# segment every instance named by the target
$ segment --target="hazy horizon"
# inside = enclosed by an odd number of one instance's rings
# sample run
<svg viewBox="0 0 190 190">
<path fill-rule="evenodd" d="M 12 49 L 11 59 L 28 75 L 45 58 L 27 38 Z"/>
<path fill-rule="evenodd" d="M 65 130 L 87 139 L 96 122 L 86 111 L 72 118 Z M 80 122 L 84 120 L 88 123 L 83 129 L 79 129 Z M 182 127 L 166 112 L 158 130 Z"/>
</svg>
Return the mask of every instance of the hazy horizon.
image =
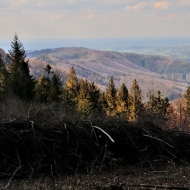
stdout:
<svg viewBox="0 0 190 190">
<path fill-rule="evenodd" d="M 29 39 L 25 39 L 19 38 L 20 40 L 23 44 L 26 51 L 30 51 L 37 50 L 52 48 L 69 47 L 83 47 L 91 49 L 99 49 L 106 50 L 121 51 L 129 47 L 134 46 L 140 47 L 145 46 L 143 47 L 152 46 L 186 46 L 190 45 L 190 37 L 172 38 L 165 37 L 159 38 L 142 38 L 138 37 L 140 38 L 87 38 L 79 39 L 75 38 L 65 39 L 35 39 L 37 40 Z M 11 49 L 11 41 L 13 40 L 6 40 L 0 39 L 0 48 L 4 49 L 5 52 L 9 52 L 7 51 Z"/>
</svg>

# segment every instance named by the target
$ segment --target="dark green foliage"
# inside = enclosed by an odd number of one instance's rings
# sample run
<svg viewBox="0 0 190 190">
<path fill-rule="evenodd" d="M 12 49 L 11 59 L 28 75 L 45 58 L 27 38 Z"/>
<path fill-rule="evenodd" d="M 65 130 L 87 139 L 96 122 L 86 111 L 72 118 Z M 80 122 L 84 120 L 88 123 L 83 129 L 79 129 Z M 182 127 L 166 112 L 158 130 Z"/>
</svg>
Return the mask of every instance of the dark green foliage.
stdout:
<svg viewBox="0 0 190 190">
<path fill-rule="evenodd" d="M 77 96 L 79 92 L 79 88 L 78 79 L 76 75 L 75 69 L 72 67 L 69 72 L 68 74 L 68 78 L 65 84 L 64 91 L 65 98 L 69 105 L 70 104 L 72 106 L 74 106 L 76 104 Z"/>
<path fill-rule="evenodd" d="M 36 92 L 36 100 L 39 102 L 43 103 L 59 101 L 61 100 L 62 90 L 62 84 L 59 76 L 52 71 L 51 72 L 51 67 L 48 63 L 46 67 L 45 66 L 45 71 L 46 71 L 48 76 L 46 77 L 43 75 L 39 78 L 36 84 L 36 88 L 35 86 Z M 52 74 L 51 78 L 50 75 L 50 74 Z"/>
<path fill-rule="evenodd" d="M 146 110 L 149 116 L 148 117 L 150 120 L 155 122 L 155 121 L 160 123 L 161 122 L 165 121 L 166 119 L 167 112 L 170 104 L 169 105 L 169 100 L 166 96 L 165 98 L 161 97 L 161 93 L 158 89 L 157 96 L 155 96 L 153 92 L 149 92 L 149 99 L 147 103 Z"/>
<path fill-rule="evenodd" d="M 37 101 L 43 103 L 44 103 L 48 102 L 49 98 L 50 84 L 50 79 L 46 77 L 43 74 L 38 80 L 36 84 L 35 91 L 36 89 L 36 92 L 35 96 Z"/>
<path fill-rule="evenodd" d="M 53 71 L 51 71 L 52 68 L 48 63 L 44 69 L 47 73 L 48 74 L 48 78 L 51 76 L 49 75 L 53 73 Z"/>
<path fill-rule="evenodd" d="M 115 87 L 114 79 L 115 78 L 111 77 L 107 87 L 106 90 L 105 97 L 107 105 L 106 111 L 108 115 L 112 116 L 116 114 L 116 95 L 117 91 Z"/>
<path fill-rule="evenodd" d="M 92 82 L 91 83 L 86 80 L 81 79 L 79 85 L 79 93 L 77 97 L 77 107 L 78 111 L 87 116 L 91 114 L 97 110 L 100 105 L 99 106 L 100 91 L 96 85 Z"/>
<path fill-rule="evenodd" d="M 129 97 L 128 90 L 124 83 L 123 82 L 118 92 L 117 97 L 117 111 L 119 115 L 123 118 L 127 119 L 128 118 L 129 106 Z"/>
<path fill-rule="evenodd" d="M 62 84 L 59 76 L 54 73 L 53 73 L 50 84 L 50 88 L 49 101 L 54 102 L 52 101 L 57 101 L 61 100 L 62 90 Z"/>
<path fill-rule="evenodd" d="M 129 97 L 129 120 L 132 121 L 136 121 L 140 116 L 141 118 L 142 110 L 143 110 L 142 97 L 141 90 L 138 84 L 136 79 L 135 79 L 131 87 Z"/>
<path fill-rule="evenodd" d="M 10 61 L 8 71 L 9 69 L 9 75 L 7 81 L 7 91 L 13 95 L 15 95 L 20 98 L 25 100 L 29 100 L 33 99 L 34 95 L 34 90 L 35 82 L 34 78 L 30 75 L 30 73 L 28 65 L 28 59 L 27 61 L 25 60 L 26 56 L 25 52 L 24 47 L 18 38 L 16 34 L 15 35 L 11 45 L 11 50 L 9 50 L 9 52 L 8 57 Z"/>
</svg>

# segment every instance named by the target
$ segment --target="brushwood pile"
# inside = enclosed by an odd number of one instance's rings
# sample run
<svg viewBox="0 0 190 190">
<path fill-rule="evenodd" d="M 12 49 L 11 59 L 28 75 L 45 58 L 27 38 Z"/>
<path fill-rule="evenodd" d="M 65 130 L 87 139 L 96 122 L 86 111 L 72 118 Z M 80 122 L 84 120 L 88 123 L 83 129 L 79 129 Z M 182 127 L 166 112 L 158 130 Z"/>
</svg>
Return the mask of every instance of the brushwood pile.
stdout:
<svg viewBox="0 0 190 190">
<path fill-rule="evenodd" d="M 19 120 L 19 121 L 8 122 L 0 124 L 0 166 L 1 170 L 0 174 L 0 178 L 12 176 L 14 172 L 14 177 L 31 177 L 40 175 L 53 173 L 55 175 L 66 173 L 74 174 L 76 172 L 89 172 L 97 169 L 98 171 L 117 167 L 137 164 L 150 165 L 162 165 L 171 161 L 177 164 L 182 160 L 186 160 L 188 162 L 190 158 L 190 150 L 189 146 L 190 142 L 190 134 L 181 130 L 173 129 L 164 130 L 150 123 L 132 124 L 112 122 L 113 123 L 102 123 L 97 127 L 88 121 L 72 122 L 64 120 L 60 123 L 51 125 L 23 121 Z"/>
</svg>

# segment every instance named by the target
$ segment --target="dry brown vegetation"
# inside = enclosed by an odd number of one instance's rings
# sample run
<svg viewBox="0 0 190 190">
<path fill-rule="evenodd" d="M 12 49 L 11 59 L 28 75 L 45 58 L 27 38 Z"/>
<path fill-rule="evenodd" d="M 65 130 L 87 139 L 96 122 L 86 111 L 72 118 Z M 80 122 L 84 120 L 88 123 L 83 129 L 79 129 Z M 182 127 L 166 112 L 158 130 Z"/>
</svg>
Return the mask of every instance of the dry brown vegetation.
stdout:
<svg viewBox="0 0 190 190">
<path fill-rule="evenodd" d="M 99 118 L 99 122 L 96 117 L 89 120 L 79 120 L 74 112 L 69 114 L 65 104 L 53 104 L 49 105 L 31 104 L 27 104 L 17 99 L 5 100 L 2 106 L 4 112 L 1 112 L 0 134 L 1 138 L 0 145 L 0 179 L 1 177 L 0 186 L 3 189 L 45 189 L 112 189 L 116 188 L 125 189 L 155 189 L 155 185 L 161 188 L 181 187 L 185 190 L 189 187 L 190 167 L 189 168 L 190 150 L 189 146 L 190 140 L 190 134 L 186 131 L 178 129 L 163 129 L 143 119 L 135 123 L 130 123 L 112 118 Z M 98 125 L 102 130 L 98 129 Z"/>
<path fill-rule="evenodd" d="M 123 167 L 110 171 L 98 172 L 94 172 L 87 174 L 63 175 L 57 178 L 53 178 L 50 176 L 40 176 L 36 178 L 31 179 L 27 179 L 13 180 L 12 183 L 8 189 L 13 190 L 53 190 L 90 190 L 95 189 L 110 190 L 119 189 L 123 190 L 152 189 L 178 189 L 185 190 L 189 189 L 190 185 L 190 170 L 189 166 L 177 166 L 169 164 L 165 166 L 155 167 L 149 167 L 137 168 L 136 166 L 121 168 Z M 0 187 L 5 186 L 6 181 L 0 181 Z"/>
</svg>

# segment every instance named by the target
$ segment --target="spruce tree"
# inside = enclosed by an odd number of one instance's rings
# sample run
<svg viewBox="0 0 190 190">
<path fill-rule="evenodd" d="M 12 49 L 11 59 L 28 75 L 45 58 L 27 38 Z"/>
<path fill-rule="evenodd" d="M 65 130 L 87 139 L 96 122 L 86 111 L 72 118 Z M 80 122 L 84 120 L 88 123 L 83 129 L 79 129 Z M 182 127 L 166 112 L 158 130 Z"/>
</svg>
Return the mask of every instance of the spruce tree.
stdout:
<svg viewBox="0 0 190 190">
<path fill-rule="evenodd" d="M 128 117 L 128 112 L 129 106 L 128 99 L 129 95 L 128 94 L 128 90 L 124 83 L 123 83 L 120 88 L 117 95 L 117 111 L 121 118 L 122 117 L 123 119 L 127 119 Z"/>
<path fill-rule="evenodd" d="M 77 97 L 77 109 L 78 111 L 86 116 L 88 116 L 92 113 L 93 113 L 98 109 L 99 105 L 100 92 L 97 86 L 92 82 L 91 83 L 86 80 L 82 79 L 81 79 L 79 83 L 79 93 Z"/>
<path fill-rule="evenodd" d="M 72 67 L 69 72 L 68 74 L 68 78 L 65 84 L 65 97 L 67 101 L 70 105 L 74 105 L 76 103 L 78 92 L 79 94 L 79 88 L 78 79 L 76 75 L 75 69 Z"/>
<path fill-rule="evenodd" d="M 79 82 L 79 92 L 77 98 L 77 110 L 81 113 L 87 116 L 89 113 L 91 109 L 90 93 L 89 92 L 89 82 L 87 80 L 81 79 Z"/>
<path fill-rule="evenodd" d="M 35 88 L 36 93 L 35 96 L 36 100 L 41 103 L 47 103 L 49 101 L 50 85 L 50 80 L 49 78 L 44 76 L 43 74 L 37 81 Z"/>
<path fill-rule="evenodd" d="M 142 99 L 141 101 L 142 97 L 141 90 L 138 84 L 136 78 L 133 82 L 133 83 L 130 90 L 129 99 L 129 120 L 132 121 L 137 121 L 138 118 L 141 117 L 142 109 L 143 108 Z"/>
<path fill-rule="evenodd" d="M 46 72 L 47 73 L 46 76 L 42 75 L 38 80 L 36 84 L 36 100 L 42 103 L 53 102 L 57 101 L 56 102 L 61 100 L 62 89 L 62 85 L 60 77 L 55 73 L 51 70 L 52 68 L 48 63 L 44 69 Z"/>
<path fill-rule="evenodd" d="M 51 102 L 56 101 L 60 101 L 61 99 L 62 89 L 62 85 L 61 80 L 59 76 L 57 74 L 53 73 L 50 83 L 49 96 L 49 101 Z"/>
<path fill-rule="evenodd" d="M 50 78 L 50 74 L 51 74 L 55 73 L 51 70 L 53 68 L 49 65 L 51 64 L 47 64 L 45 68 L 44 69 L 47 73 L 48 76 L 46 77 Z"/>
<path fill-rule="evenodd" d="M 158 90 L 156 97 L 155 94 L 153 92 L 149 92 L 149 99 L 147 103 L 146 110 L 146 111 L 149 116 L 148 116 L 151 120 L 155 122 L 155 121 L 160 123 L 161 122 L 165 121 L 166 119 L 166 117 L 170 103 L 169 105 L 169 99 L 167 97 L 163 98 L 162 98 L 160 90 Z"/>
<path fill-rule="evenodd" d="M 30 100 L 32 99 L 34 95 L 34 91 L 35 81 L 33 77 L 30 74 L 28 63 L 28 60 L 26 60 L 26 55 L 23 44 L 20 41 L 17 35 L 15 34 L 14 38 L 11 45 L 11 50 L 9 50 L 9 52 L 8 57 L 10 61 L 8 71 L 9 69 L 8 85 L 8 89 L 7 89 L 11 94 L 15 95 L 20 98 L 26 100 Z"/>
<path fill-rule="evenodd" d="M 107 87 L 106 90 L 105 96 L 106 100 L 107 108 L 104 109 L 106 109 L 106 113 L 110 116 L 115 116 L 117 111 L 116 110 L 116 95 L 117 91 L 115 87 L 114 79 L 115 78 L 111 77 Z"/>
<path fill-rule="evenodd" d="M 89 88 L 90 100 L 92 104 L 92 108 L 93 110 L 97 109 L 101 109 L 100 106 L 101 108 L 100 103 L 100 90 L 97 85 L 93 82 L 92 82 L 90 83 L 89 84 Z"/>
</svg>

